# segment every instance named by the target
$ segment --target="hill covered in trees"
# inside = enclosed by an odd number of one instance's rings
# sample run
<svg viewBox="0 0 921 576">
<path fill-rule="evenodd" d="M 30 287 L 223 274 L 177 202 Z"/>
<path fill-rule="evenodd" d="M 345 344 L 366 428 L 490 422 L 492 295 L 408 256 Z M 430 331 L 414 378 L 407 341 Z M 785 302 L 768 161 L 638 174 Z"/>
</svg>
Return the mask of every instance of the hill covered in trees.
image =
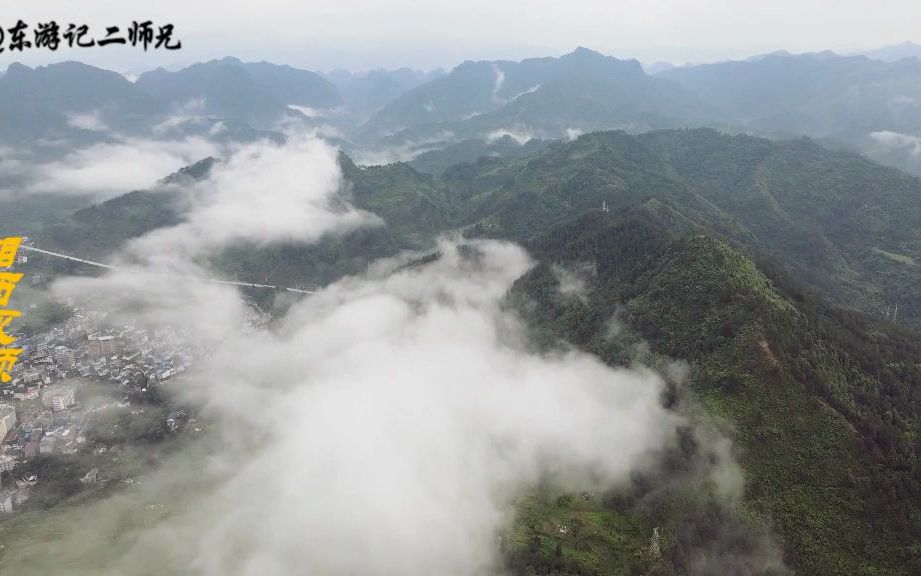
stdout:
<svg viewBox="0 0 921 576">
<path fill-rule="evenodd" d="M 548 349 L 577 345 L 612 364 L 688 362 L 689 377 L 676 380 L 663 402 L 706 425 L 689 428 L 678 447 L 662 458 L 661 469 L 638 477 L 625 489 L 586 498 L 537 490 L 519 503 L 520 523 L 502 540 L 511 567 L 518 573 L 686 574 L 711 561 L 723 573 L 785 573 L 784 565 L 802 574 L 916 574 L 921 534 L 921 442 L 921 363 L 919 267 L 921 255 L 921 180 L 848 153 L 830 151 L 807 139 L 776 142 L 702 129 L 661 131 L 632 136 L 622 132 L 590 133 L 571 142 L 549 144 L 532 154 L 506 158 L 486 156 L 427 175 L 401 163 L 363 168 L 340 156 L 348 201 L 379 216 L 386 225 L 321 240 L 316 246 L 236 247 L 213 263 L 218 273 L 268 275 L 280 282 L 319 283 L 362 269 L 372 259 L 405 249 L 432 250 L 432 240 L 443 232 L 514 240 L 525 245 L 539 262 L 510 292 L 507 303 L 521 311 L 538 345 Z M 76 252 L 86 247 L 101 257 L 144 231 L 182 220 L 181 202 L 166 203 L 156 190 L 130 194 L 45 226 L 41 242 Z M 706 431 L 730 437 L 745 475 L 736 496 L 726 495 L 713 452 L 719 444 Z M 647 553 L 652 528 L 661 528 L 660 555 Z M 753 571 L 743 558 L 776 558 Z"/>
</svg>

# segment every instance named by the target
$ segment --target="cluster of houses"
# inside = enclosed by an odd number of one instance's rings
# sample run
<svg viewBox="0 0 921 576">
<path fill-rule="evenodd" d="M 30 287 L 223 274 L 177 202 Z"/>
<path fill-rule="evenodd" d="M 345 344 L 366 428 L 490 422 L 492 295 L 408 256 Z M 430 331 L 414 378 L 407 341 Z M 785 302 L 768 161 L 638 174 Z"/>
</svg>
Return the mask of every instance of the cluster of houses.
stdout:
<svg viewBox="0 0 921 576">
<path fill-rule="evenodd" d="M 10 373 L 11 381 L 0 385 L 0 482 L 5 481 L 8 486 L 0 485 L 0 513 L 9 513 L 28 499 L 29 487 L 42 479 L 17 476 L 16 465 L 39 454 L 74 454 L 82 450 L 99 450 L 87 444 L 85 433 L 88 422 L 95 412 L 110 406 L 127 407 L 135 395 L 146 393 L 148 388 L 175 377 L 189 368 L 193 355 L 188 342 L 174 332 L 139 329 L 130 324 L 112 328 L 106 313 L 74 309 L 74 314 L 64 323 L 37 334 L 20 337 L 16 343 L 24 349 L 21 358 Z M 80 402 L 82 390 L 96 386 L 113 399 L 109 405 L 83 407 Z"/>
</svg>

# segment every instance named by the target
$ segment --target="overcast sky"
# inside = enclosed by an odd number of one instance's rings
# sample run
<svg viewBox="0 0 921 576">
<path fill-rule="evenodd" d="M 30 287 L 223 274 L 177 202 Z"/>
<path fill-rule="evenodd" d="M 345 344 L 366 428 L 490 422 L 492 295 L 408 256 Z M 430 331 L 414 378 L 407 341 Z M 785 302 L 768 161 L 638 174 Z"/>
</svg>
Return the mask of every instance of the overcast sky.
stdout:
<svg viewBox="0 0 921 576">
<path fill-rule="evenodd" d="M 921 3 L 917 0 L 707 0 L 566 0 L 311 0 L 204 1 L 182 0 L 131 1 L 113 0 L 0 0 L 0 25 L 7 29 L 20 19 L 31 25 L 49 20 L 89 24 L 94 30 L 144 19 L 173 24 L 184 49 L 174 52 L 152 52 L 108 47 L 50 52 L 46 49 L 0 53 L 0 70 L 15 60 L 31 65 L 70 59 L 127 72 L 139 72 L 159 66 L 172 67 L 228 55 L 248 60 L 266 60 L 322 70 L 342 67 L 357 70 L 385 67 L 449 68 L 466 59 L 506 59 L 563 54 L 580 45 L 615 56 L 636 58 L 642 61 L 699 62 L 742 57 L 782 49 L 794 52 L 829 50 L 848 52 L 921 39 Z"/>
</svg>

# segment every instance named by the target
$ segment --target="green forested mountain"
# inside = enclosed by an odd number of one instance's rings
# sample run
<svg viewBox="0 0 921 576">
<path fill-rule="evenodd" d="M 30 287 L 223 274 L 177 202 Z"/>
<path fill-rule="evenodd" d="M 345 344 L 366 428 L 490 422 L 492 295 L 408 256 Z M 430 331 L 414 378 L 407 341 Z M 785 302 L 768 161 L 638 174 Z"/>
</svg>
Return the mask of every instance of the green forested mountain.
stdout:
<svg viewBox="0 0 921 576">
<path fill-rule="evenodd" d="M 863 55 L 878 60 L 890 62 L 901 60 L 905 58 L 921 58 L 921 45 L 910 41 L 900 43 L 863 52 Z"/>
<path fill-rule="evenodd" d="M 708 129 L 653 132 L 634 137 L 618 132 L 588 134 L 569 144 L 554 144 L 536 156 L 494 166 L 484 161 L 465 178 L 479 186 L 491 181 L 497 184 L 471 198 L 470 216 L 481 233 L 526 237 L 554 222 L 606 205 L 614 211 L 643 204 L 672 228 L 715 233 L 755 254 L 773 258 L 799 280 L 842 303 L 881 315 L 899 303 L 901 320 L 916 322 L 921 312 L 917 295 L 912 295 L 921 271 L 916 264 L 921 246 L 917 223 L 921 217 L 921 183 L 917 178 L 880 166 L 852 154 L 829 151 L 808 140 L 776 142 L 745 136 L 727 136 Z M 456 178 L 460 168 L 445 174 L 446 179 Z"/>
<path fill-rule="evenodd" d="M 342 99 L 336 87 L 319 75 L 309 71 L 266 63 L 244 63 L 232 57 L 194 65 L 173 73 L 160 69 L 143 74 L 133 83 L 118 73 L 71 61 L 30 68 L 18 63 L 12 63 L 0 78 L 0 142 L 15 148 L 41 146 L 66 150 L 123 136 L 153 135 L 158 138 L 194 133 L 213 137 L 215 123 L 221 121 L 226 128 L 217 139 L 250 140 L 257 129 L 273 129 L 277 121 L 295 114 L 288 105 L 304 106 L 321 109 L 340 106 Z"/>
<path fill-rule="evenodd" d="M 403 68 L 394 70 L 375 69 L 363 74 L 358 74 L 343 70 L 335 70 L 324 75 L 339 91 L 342 96 L 343 103 L 363 121 L 368 117 L 410 90 L 440 77 L 445 73 L 440 69 L 428 72 Z"/>
<path fill-rule="evenodd" d="M 913 99 L 921 87 L 921 61 L 914 59 L 884 62 L 863 56 L 847 57 L 826 52 L 815 54 L 774 54 L 752 59 L 669 69 L 657 75 L 681 84 L 715 109 L 729 122 L 748 130 L 777 134 L 844 137 L 885 130 L 914 133 L 921 128 L 921 105 Z"/>
<path fill-rule="evenodd" d="M 533 303 L 528 309 L 539 335 L 568 340 L 614 362 L 625 361 L 624 346 L 611 338 L 608 320 L 615 315 L 660 353 L 693 360 L 691 387 L 710 417 L 730 425 L 746 474 L 744 502 L 734 507 L 735 514 L 769 523 L 784 542 L 787 564 L 800 574 L 909 574 L 918 569 L 916 545 L 919 532 L 918 436 L 921 369 L 915 358 L 921 349 L 918 336 L 825 303 L 770 266 L 760 266 L 727 244 L 709 235 L 670 232 L 646 206 L 620 215 L 597 212 L 553 228 L 530 244 L 543 263 L 517 284 Z M 643 491 L 623 506 L 650 525 L 665 525 L 675 539 L 667 554 L 679 575 L 695 555 L 694 542 L 681 542 L 682 522 L 691 521 L 698 546 L 709 548 L 706 538 L 723 519 L 684 519 L 674 504 L 656 507 L 642 500 Z M 551 267 L 591 262 L 595 272 L 583 300 L 561 297 Z M 744 549 L 743 529 L 738 529 L 736 545 Z"/>
<path fill-rule="evenodd" d="M 645 74 L 638 62 L 619 60 L 585 49 L 581 49 L 560 58 L 561 70 L 534 90 L 519 95 L 498 109 L 477 115 L 449 128 L 456 133 L 471 137 L 499 130 L 517 129 L 543 137 L 558 137 L 576 133 L 616 128 L 634 132 L 688 125 L 700 125 L 713 117 L 713 113 L 692 93 L 671 82 Z"/>
<path fill-rule="evenodd" d="M 746 60 L 669 69 L 658 75 L 678 83 L 693 93 L 721 116 L 710 121 L 709 125 L 771 136 L 789 137 L 799 135 L 826 139 L 831 143 L 859 151 L 876 160 L 921 175 L 921 161 L 915 152 L 921 129 L 921 105 L 916 97 L 921 87 L 921 61 L 916 58 L 890 59 L 883 53 L 879 59 L 862 56 L 841 56 L 828 52 L 815 54 L 773 54 Z"/>
<path fill-rule="evenodd" d="M 465 62 L 445 76 L 411 90 L 375 114 L 365 125 L 360 136 L 368 142 L 383 138 L 409 140 L 429 138 L 440 133 L 449 132 L 460 138 L 483 137 L 496 130 L 518 130 L 532 133 L 536 136 L 556 138 L 566 134 L 567 129 L 583 131 L 617 127 L 638 130 L 679 125 L 704 117 L 704 110 L 694 95 L 671 82 L 646 75 L 637 61 L 612 58 L 583 48 L 558 58 L 534 58 L 521 61 Z"/>
<path fill-rule="evenodd" d="M 142 74 L 134 84 L 117 74 L 70 61 L 32 69 L 15 63 L 1 79 L 0 140 L 10 145 L 61 140 L 77 147 L 119 134 L 152 134 L 162 139 L 164 127 L 173 127 L 168 136 L 195 134 L 210 137 L 217 121 L 231 129 L 220 137 L 245 139 L 253 130 L 275 130 L 277 122 L 295 118 L 308 125 L 332 127 L 350 150 L 429 149 L 433 143 L 451 144 L 469 140 L 493 141 L 507 134 L 518 140 L 568 138 L 598 130 L 621 129 L 635 134 L 654 129 L 704 126 L 771 137 L 809 136 L 835 147 L 857 151 L 883 163 L 921 175 L 921 157 L 916 152 L 921 134 L 921 108 L 915 95 L 921 90 L 921 60 L 914 58 L 886 61 L 860 56 L 776 53 L 745 60 L 672 68 L 648 75 L 636 60 L 622 60 L 581 48 L 558 58 L 532 58 L 519 61 L 466 61 L 445 75 L 408 70 L 374 71 L 361 75 L 333 71 L 327 78 L 309 71 L 266 63 L 245 63 L 232 57 L 201 63 L 176 71 L 156 70 Z M 176 114 L 198 121 L 176 124 Z"/>
<path fill-rule="evenodd" d="M 251 76 L 256 84 L 264 91 L 283 103 L 319 108 L 333 108 L 343 103 L 343 99 L 336 87 L 317 73 L 288 66 L 262 62 L 243 63 L 236 61 Z"/>
<path fill-rule="evenodd" d="M 506 61 L 464 63 L 445 76 L 411 90 L 375 114 L 355 137 L 369 145 L 401 145 L 417 142 L 483 139 L 508 132 L 520 138 L 560 138 L 571 134 L 616 128 L 636 133 L 653 129 L 703 125 L 729 131 L 784 138 L 803 136 L 825 139 L 831 144 L 863 153 L 876 160 L 921 175 L 921 164 L 915 151 L 921 132 L 921 108 L 915 95 L 921 90 L 921 60 L 912 57 L 888 62 L 863 56 L 843 56 L 828 52 L 813 54 L 774 53 L 745 60 L 671 68 L 654 75 L 646 74 L 636 61 L 614 59 L 582 48 L 562 57 Z"/>
<path fill-rule="evenodd" d="M 521 520 L 502 542 L 515 573 L 686 574 L 703 563 L 719 574 L 914 574 L 921 570 L 921 461 L 921 352 L 918 261 L 921 257 L 921 180 L 848 153 L 829 151 L 806 139 L 776 142 L 700 129 L 659 131 L 633 136 L 620 132 L 594 133 L 517 158 L 484 157 L 448 168 L 439 176 L 422 173 L 405 164 L 361 168 L 341 157 L 351 202 L 382 217 L 386 226 L 324 240 L 312 247 L 284 246 L 255 250 L 242 246 L 221 257 L 215 266 L 228 274 L 245 271 L 282 282 L 318 283 L 363 268 L 370 259 L 406 248 L 430 248 L 433 236 L 445 231 L 515 240 L 526 245 L 539 264 L 515 284 L 508 304 L 521 310 L 540 347 L 579 346 L 614 364 L 682 359 L 691 364 L 689 383 L 672 389 L 665 401 L 692 418 L 701 418 L 730 437 L 745 473 L 743 492 L 734 499 L 721 497 L 712 443 L 697 427 L 689 429 L 658 470 L 637 477 L 628 489 L 594 498 L 558 497 L 539 491 L 521 500 Z M 58 223 L 43 241 L 76 251 L 84 245 L 103 253 L 131 237 L 181 218 L 181 214 L 145 191 L 105 203 Z M 585 288 L 578 296 L 561 292 L 561 270 L 580 275 Z M 644 553 L 654 527 L 662 530 L 661 558 Z M 556 529 L 562 522 L 581 528 L 563 533 Z"/>
<path fill-rule="evenodd" d="M 88 121 L 82 123 L 77 120 L 78 114 L 92 115 L 95 123 L 131 133 L 163 111 L 162 104 L 152 96 L 136 89 L 134 85 L 119 74 L 80 63 L 70 61 L 33 68 L 16 63 L 10 65 L 0 81 L 0 140 L 12 145 L 20 145 L 46 139 L 71 138 L 78 142 L 95 141 L 101 136 Z"/>
<path fill-rule="evenodd" d="M 416 170 L 427 174 L 439 175 L 452 166 L 462 163 L 472 163 L 482 157 L 516 158 L 534 154 L 552 141 L 533 139 L 520 143 L 510 135 L 505 135 L 492 140 L 472 139 L 446 145 L 442 148 L 425 152 L 412 159 L 408 164 Z"/>
<path fill-rule="evenodd" d="M 191 106 L 193 112 L 241 121 L 257 128 L 271 128 L 275 122 L 289 114 L 288 105 L 294 104 L 319 108 L 333 107 L 341 103 L 341 98 L 334 86 L 315 73 L 266 63 L 244 63 L 234 58 L 225 59 L 196 64 L 175 72 L 159 69 L 142 74 L 135 83 L 139 89 L 156 96 L 159 100 L 172 107 Z"/>
<path fill-rule="evenodd" d="M 898 304 L 898 322 L 915 326 L 921 317 L 921 299 L 914 287 L 921 281 L 921 180 L 898 171 L 877 165 L 854 154 L 828 150 L 807 139 L 776 142 L 747 136 L 729 136 L 707 129 L 650 132 L 635 137 L 622 132 L 591 133 L 569 143 L 552 143 L 533 155 L 514 158 L 480 157 L 475 163 L 461 163 L 447 169 L 438 177 L 421 173 L 403 163 L 359 169 L 343 155 L 345 177 L 352 182 L 353 203 L 381 216 L 397 236 L 416 244 L 437 231 L 465 227 L 468 233 L 527 240 L 554 224 L 606 206 L 613 213 L 642 206 L 673 230 L 717 235 L 754 257 L 771 259 L 795 279 L 833 301 L 880 317 L 892 318 Z M 137 212 L 133 205 L 152 193 L 139 192 L 80 212 L 51 232 L 46 240 L 77 249 L 97 241 L 93 254 L 117 246 L 126 238 L 164 223 L 157 217 L 145 222 L 145 209 L 140 209 L 138 227 L 127 236 L 117 212 L 81 229 L 78 221 L 116 204 L 129 213 Z M 169 201 L 157 203 L 158 210 L 168 210 Z"/>
</svg>

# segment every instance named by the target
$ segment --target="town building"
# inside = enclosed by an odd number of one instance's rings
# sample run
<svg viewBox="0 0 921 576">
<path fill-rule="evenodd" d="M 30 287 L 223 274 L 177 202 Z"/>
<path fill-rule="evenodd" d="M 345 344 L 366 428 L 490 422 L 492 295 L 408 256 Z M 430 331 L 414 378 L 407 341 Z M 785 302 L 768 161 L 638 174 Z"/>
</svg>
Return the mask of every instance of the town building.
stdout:
<svg viewBox="0 0 921 576">
<path fill-rule="evenodd" d="M 11 431 L 14 430 L 17 420 L 15 408 L 11 405 L 7 404 L 0 404 L 0 441 Z"/>
<path fill-rule="evenodd" d="M 72 386 L 64 385 L 59 384 L 43 391 L 42 396 L 42 403 L 45 408 L 49 408 L 56 412 L 64 410 L 74 404 L 75 400 L 74 395 L 74 390 Z"/>
<path fill-rule="evenodd" d="M 107 335 L 105 336 L 101 336 L 91 337 L 88 341 L 87 348 L 87 352 L 90 356 L 95 358 L 106 357 L 113 355 L 117 353 L 118 343 L 114 336 Z"/>
<path fill-rule="evenodd" d="M 74 351 L 64 346 L 56 346 L 54 354 L 54 359 L 59 368 L 63 370 L 72 370 L 75 365 L 75 356 Z"/>
</svg>

